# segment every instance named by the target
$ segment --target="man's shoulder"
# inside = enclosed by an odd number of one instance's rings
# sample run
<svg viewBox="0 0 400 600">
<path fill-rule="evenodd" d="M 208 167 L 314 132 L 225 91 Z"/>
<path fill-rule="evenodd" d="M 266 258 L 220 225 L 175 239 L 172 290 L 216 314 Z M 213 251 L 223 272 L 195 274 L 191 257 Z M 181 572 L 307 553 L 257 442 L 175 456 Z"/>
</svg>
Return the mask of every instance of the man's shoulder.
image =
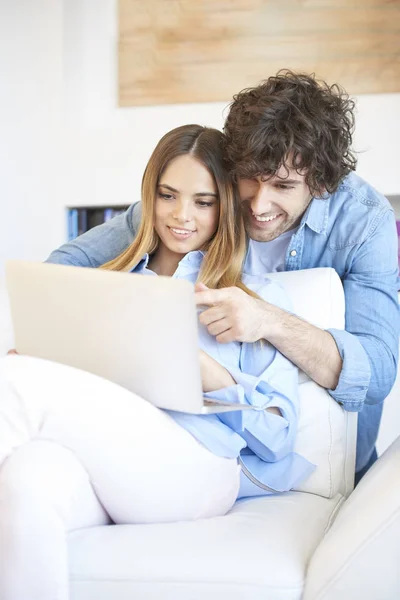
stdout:
<svg viewBox="0 0 400 600">
<path fill-rule="evenodd" d="M 330 196 L 329 215 L 327 223 L 327 232 L 329 236 L 329 244 L 333 247 L 337 248 L 361 243 L 370 237 L 384 222 L 389 222 L 384 217 L 393 212 L 390 202 L 367 182 L 354 173 L 350 173 L 341 183 L 335 193 Z"/>
<path fill-rule="evenodd" d="M 365 180 L 354 172 L 347 175 L 339 185 L 337 189 L 331 196 L 331 203 L 336 204 L 351 204 L 359 208 L 361 212 L 367 212 L 372 209 L 373 210 L 391 209 L 391 205 L 385 196 L 379 192 L 370 184 Z"/>
<path fill-rule="evenodd" d="M 130 206 L 127 211 L 100 225 L 89 230 L 77 238 L 63 245 L 59 248 L 51 253 L 46 262 L 61 264 L 67 264 L 85 267 L 97 267 L 115 258 L 127 248 L 134 238 L 137 232 L 139 226 L 141 215 L 141 203 L 137 202 Z"/>
</svg>

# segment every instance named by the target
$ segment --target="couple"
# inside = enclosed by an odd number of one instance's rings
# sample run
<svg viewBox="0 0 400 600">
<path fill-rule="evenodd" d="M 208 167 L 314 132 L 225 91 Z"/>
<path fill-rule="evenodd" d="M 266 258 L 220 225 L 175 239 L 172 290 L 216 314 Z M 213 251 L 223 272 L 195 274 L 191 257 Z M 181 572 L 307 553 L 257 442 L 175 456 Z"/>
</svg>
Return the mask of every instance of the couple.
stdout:
<svg viewBox="0 0 400 600">
<path fill-rule="evenodd" d="M 313 466 L 293 451 L 297 419 L 297 364 L 348 410 L 362 411 L 364 404 L 376 404 L 360 423 L 358 454 L 359 473 L 371 462 L 382 401 L 393 383 L 396 371 L 398 328 L 396 239 L 393 214 L 387 202 L 353 173 L 355 161 L 351 153 L 352 103 L 338 90 L 318 83 L 311 77 L 282 72 L 256 88 L 242 92 L 233 101 L 224 134 L 197 126 L 183 126 L 164 136 L 151 157 L 143 178 L 142 205 L 133 205 L 126 214 L 54 252 L 50 261 L 142 273 L 149 276 L 166 275 L 198 281 L 197 302 L 207 307 L 200 316 L 200 355 L 204 392 L 253 405 L 252 411 L 197 416 L 161 411 L 109 383 L 65 367 L 25 357 L 6 357 L 1 365 L 0 462 L 4 462 L 0 479 L 2 540 L 0 589 L 2 598 L 67 598 L 65 530 L 109 522 L 159 522 L 224 514 L 238 497 L 288 490 L 310 474 Z M 346 297 L 346 331 L 323 331 L 295 318 L 281 289 L 264 277 L 267 272 L 332 265 L 343 279 Z M 32 440 L 29 451 L 39 458 L 29 475 L 23 470 L 26 442 Z M 75 477 L 72 462 L 79 460 L 89 477 Z M 246 249 L 245 229 L 251 239 Z M 62 482 L 56 475 L 63 468 Z"/>
</svg>

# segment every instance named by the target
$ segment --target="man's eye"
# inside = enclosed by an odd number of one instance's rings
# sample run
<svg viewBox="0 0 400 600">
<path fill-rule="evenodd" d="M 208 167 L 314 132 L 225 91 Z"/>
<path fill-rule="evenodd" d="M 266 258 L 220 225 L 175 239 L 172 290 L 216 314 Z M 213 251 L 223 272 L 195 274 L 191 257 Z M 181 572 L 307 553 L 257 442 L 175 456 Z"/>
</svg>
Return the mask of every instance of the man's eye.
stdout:
<svg viewBox="0 0 400 600">
<path fill-rule="evenodd" d="M 294 186 L 290 186 L 285 184 L 276 184 L 276 186 L 278 189 L 287 190 L 293 189 Z"/>
</svg>

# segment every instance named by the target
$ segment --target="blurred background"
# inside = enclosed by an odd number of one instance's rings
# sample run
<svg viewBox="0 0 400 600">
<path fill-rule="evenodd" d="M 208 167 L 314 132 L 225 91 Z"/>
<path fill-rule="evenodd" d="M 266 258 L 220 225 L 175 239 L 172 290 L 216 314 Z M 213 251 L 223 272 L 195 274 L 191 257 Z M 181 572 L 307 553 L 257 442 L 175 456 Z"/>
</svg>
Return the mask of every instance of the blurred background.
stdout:
<svg viewBox="0 0 400 600">
<path fill-rule="evenodd" d="M 354 147 L 359 153 L 358 173 L 391 199 L 400 219 L 400 179 L 399 156 L 400 124 L 400 24 L 398 0 L 292 0 L 278 2 L 263 0 L 141 0 L 0 0 L 0 355 L 12 344 L 4 278 L 4 262 L 8 257 L 41 260 L 70 236 L 68 207 L 121 207 L 139 199 L 142 172 L 154 145 L 165 132 L 181 124 L 196 123 L 222 128 L 225 110 L 233 93 L 248 85 L 254 85 L 280 68 L 303 69 L 344 85 L 357 99 L 357 123 Z M 384 449 L 400 429 L 400 389 L 385 413 L 379 448 Z"/>
</svg>

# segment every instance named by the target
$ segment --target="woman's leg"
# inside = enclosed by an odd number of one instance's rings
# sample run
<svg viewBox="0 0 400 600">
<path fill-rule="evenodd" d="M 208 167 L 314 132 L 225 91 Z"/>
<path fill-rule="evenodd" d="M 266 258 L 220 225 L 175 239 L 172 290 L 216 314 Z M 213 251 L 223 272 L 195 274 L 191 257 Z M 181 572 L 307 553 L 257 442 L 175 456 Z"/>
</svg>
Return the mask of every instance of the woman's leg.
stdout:
<svg viewBox="0 0 400 600">
<path fill-rule="evenodd" d="M 0 464 L 14 449 L 32 438 L 54 441 L 72 450 L 87 471 L 95 492 L 114 522 L 123 523 L 163 522 L 221 515 L 228 511 L 236 499 L 239 485 L 239 468 L 236 461 L 215 456 L 199 443 L 166 414 L 128 391 L 110 382 L 81 371 L 46 361 L 22 356 L 9 356 L 0 361 L 0 456 Z"/>
<path fill-rule="evenodd" d="M 109 518 L 93 491 L 87 473 L 71 451 L 56 444 L 44 441 L 33 441 L 18 448 L 4 463 L 0 471 L 0 599 L 5 600 L 68 600 L 68 573 L 66 533 L 74 529 L 109 523 Z"/>
</svg>

